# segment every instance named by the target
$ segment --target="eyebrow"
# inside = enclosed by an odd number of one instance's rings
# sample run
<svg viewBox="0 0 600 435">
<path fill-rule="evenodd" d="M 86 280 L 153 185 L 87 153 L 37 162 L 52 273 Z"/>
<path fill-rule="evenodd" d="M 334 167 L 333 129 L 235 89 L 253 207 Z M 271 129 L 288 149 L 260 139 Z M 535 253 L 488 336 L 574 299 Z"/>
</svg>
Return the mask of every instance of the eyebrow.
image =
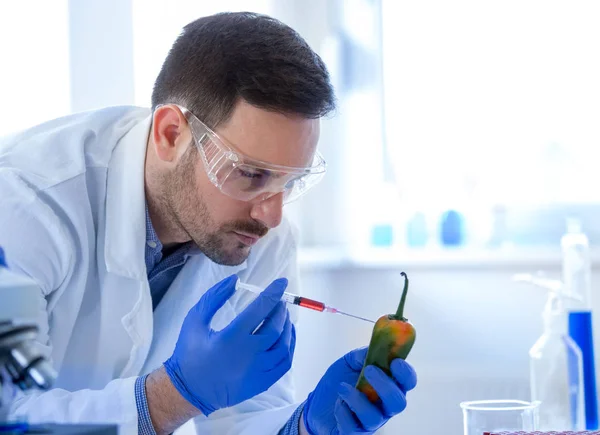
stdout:
<svg viewBox="0 0 600 435">
<path fill-rule="evenodd" d="M 270 177 L 277 179 L 282 177 L 284 175 L 271 170 L 258 167 L 255 167 L 254 169 L 262 174 L 267 175 Z"/>
<path fill-rule="evenodd" d="M 278 172 L 267 169 L 256 167 L 255 170 L 259 171 L 259 172 L 275 179 L 279 179 L 287 175 L 297 175 L 291 177 L 290 180 L 296 179 L 302 177 L 302 174 L 290 174 L 292 173 L 285 174 L 281 172 Z"/>
</svg>

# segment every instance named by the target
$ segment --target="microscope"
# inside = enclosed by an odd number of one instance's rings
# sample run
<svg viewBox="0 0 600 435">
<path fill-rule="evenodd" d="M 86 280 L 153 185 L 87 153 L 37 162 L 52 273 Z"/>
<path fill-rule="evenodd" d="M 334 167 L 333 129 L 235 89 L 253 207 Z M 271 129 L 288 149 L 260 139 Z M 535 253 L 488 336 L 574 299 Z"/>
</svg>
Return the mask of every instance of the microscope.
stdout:
<svg viewBox="0 0 600 435">
<path fill-rule="evenodd" d="M 9 420 L 9 411 L 15 387 L 24 391 L 32 389 L 49 390 L 56 378 L 56 373 L 49 362 L 36 347 L 36 340 L 38 332 L 37 317 L 39 289 L 34 282 L 11 271 L 6 266 L 2 249 L 0 247 L 0 433 L 9 434 L 37 434 L 118 435 L 117 425 L 99 425 L 75 424 L 59 425 L 55 424 L 29 425 L 25 418 Z"/>
</svg>

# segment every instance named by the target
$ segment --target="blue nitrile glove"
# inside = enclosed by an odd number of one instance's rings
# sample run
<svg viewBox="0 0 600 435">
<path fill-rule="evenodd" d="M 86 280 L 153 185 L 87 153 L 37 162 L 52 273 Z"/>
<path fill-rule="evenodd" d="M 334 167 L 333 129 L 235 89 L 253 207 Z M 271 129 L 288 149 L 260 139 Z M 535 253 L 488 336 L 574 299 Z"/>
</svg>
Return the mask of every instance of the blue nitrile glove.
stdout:
<svg viewBox="0 0 600 435">
<path fill-rule="evenodd" d="M 406 392 L 414 388 L 417 382 L 416 372 L 407 362 L 401 359 L 393 360 L 390 368 L 394 379 L 390 378 L 380 368 L 373 366 L 367 367 L 365 371 L 366 378 L 376 391 L 381 400 L 378 404 L 371 403 L 364 394 L 354 387 L 359 377 L 367 352 L 367 347 L 351 351 L 331 365 L 307 400 L 303 412 L 303 422 L 310 435 L 351 434 L 371 434 L 381 427 L 393 416 L 403 411 L 406 406 Z"/>
<path fill-rule="evenodd" d="M 164 364 L 166 371 L 175 387 L 184 398 L 206 415 L 216 410 L 235 405 L 265 391 L 281 378 L 290 369 L 295 347 L 295 330 L 286 307 L 280 299 L 287 285 L 287 279 L 280 279 L 273 282 L 223 330 L 217 332 L 209 326 L 214 315 L 234 293 L 237 277 L 232 275 L 211 288 L 188 313 L 183 323 L 173 355 Z"/>
</svg>

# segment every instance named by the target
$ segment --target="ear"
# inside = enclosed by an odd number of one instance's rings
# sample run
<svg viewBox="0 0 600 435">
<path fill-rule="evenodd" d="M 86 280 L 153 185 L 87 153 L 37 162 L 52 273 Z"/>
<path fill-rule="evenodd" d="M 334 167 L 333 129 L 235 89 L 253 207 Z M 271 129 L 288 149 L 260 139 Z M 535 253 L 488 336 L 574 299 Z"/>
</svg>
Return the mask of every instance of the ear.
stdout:
<svg viewBox="0 0 600 435">
<path fill-rule="evenodd" d="M 159 106 L 154 112 L 151 134 L 152 141 L 157 157 L 164 162 L 177 162 L 179 158 L 185 151 L 191 142 L 191 133 L 190 128 L 185 117 L 177 106 L 173 105 Z"/>
</svg>

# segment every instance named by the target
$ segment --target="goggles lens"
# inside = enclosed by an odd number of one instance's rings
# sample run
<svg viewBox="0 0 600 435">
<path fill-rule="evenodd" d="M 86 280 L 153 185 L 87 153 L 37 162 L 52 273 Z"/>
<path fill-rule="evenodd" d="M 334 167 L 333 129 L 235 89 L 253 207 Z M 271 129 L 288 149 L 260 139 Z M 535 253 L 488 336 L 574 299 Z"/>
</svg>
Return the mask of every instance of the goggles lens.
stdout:
<svg viewBox="0 0 600 435">
<path fill-rule="evenodd" d="M 317 152 L 310 167 L 304 168 L 297 168 L 274 165 L 249 158 L 234 150 L 223 142 L 218 136 L 190 112 L 185 109 L 181 108 L 191 126 L 192 132 L 210 181 L 224 193 L 237 199 L 245 201 L 264 200 L 283 192 L 284 203 L 289 203 L 297 199 L 322 179 L 326 170 L 326 164 L 321 155 Z"/>
</svg>

